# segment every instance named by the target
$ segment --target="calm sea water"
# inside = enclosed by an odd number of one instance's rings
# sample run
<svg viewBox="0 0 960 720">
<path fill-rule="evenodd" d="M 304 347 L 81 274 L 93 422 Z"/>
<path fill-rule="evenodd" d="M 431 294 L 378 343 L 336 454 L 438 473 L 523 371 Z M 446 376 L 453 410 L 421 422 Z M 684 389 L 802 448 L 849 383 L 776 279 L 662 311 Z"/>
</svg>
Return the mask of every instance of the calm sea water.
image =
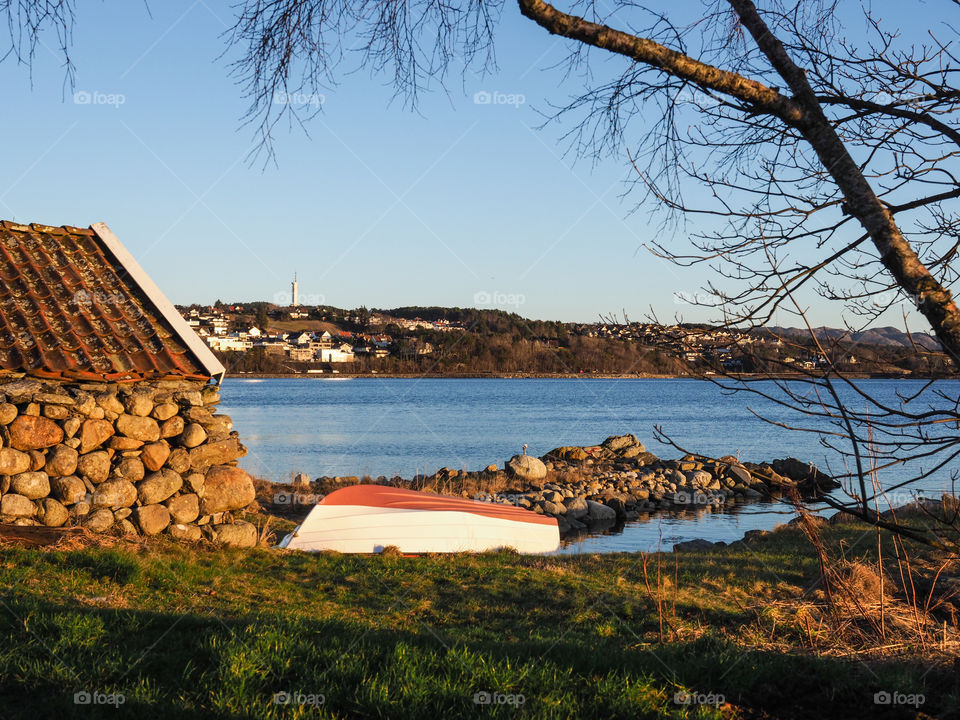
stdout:
<svg viewBox="0 0 960 720">
<path fill-rule="evenodd" d="M 595 444 L 614 434 L 633 433 L 660 457 L 678 457 L 677 451 L 652 439 L 657 424 L 684 449 L 712 456 L 735 454 L 744 460 L 761 461 L 791 456 L 835 469 L 839 459 L 820 444 L 815 434 L 794 432 L 768 424 L 754 414 L 789 423 L 797 417 L 758 396 L 728 395 L 709 382 L 687 379 L 434 379 L 348 378 L 260 379 L 226 378 L 222 392 L 222 411 L 230 415 L 251 453 L 240 462 L 251 473 L 276 481 L 288 480 L 294 472 L 304 472 L 312 477 L 345 475 L 410 476 L 444 467 L 478 470 L 492 463 L 500 465 L 527 445 L 529 454 L 540 455 L 557 446 Z M 732 541 L 751 529 L 769 529 L 791 518 L 790 509 L 781 502 L 735 505 L 713 512 L 655 513 L 611 533 L 587 537 L 568 545 L 564 552 L 590 552 L 648 550 L 693 538 Z M 897 392 L 917 392 L 923 381 L 864 380 L 860 387 L 894 404 Z M 923 482 L 925 493 L 932 496 L 950 488 L 950 472 L 960 470 L 958 462 Z M 953 394 L 960 393 L 960 380 L 938 385 Z"/>
</svg>

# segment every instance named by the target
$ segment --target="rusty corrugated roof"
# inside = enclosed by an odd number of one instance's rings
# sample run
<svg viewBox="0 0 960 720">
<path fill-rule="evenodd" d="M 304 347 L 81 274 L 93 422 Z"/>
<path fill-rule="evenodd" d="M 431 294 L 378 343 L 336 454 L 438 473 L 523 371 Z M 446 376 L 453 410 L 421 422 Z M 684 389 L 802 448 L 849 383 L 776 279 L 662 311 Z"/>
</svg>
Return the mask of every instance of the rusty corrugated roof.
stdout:
<svg viewBox="0 0 960 720">
<path fill-rule="evenodd" d="M 24 372 L 38 377 L 95 381 L 129 381 L 166 378 L 208 379 L 215 373 L 190 348 L 185 336 L 171 324 L 137 280 L 116 258 L 93 229 L 65 226 L 25 225 L 0 220 L 0 370 Z"/>
</svg>

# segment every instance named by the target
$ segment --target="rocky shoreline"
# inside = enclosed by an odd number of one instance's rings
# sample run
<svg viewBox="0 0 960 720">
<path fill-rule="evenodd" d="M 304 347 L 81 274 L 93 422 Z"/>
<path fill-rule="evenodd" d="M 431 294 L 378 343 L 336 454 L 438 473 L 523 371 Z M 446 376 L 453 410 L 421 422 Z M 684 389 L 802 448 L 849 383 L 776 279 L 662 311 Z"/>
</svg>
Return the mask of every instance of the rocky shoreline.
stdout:
<svg viewBox="0 0 960 720">
<path fill-rule="evenodd" d="M 717 459 L 689 455 L 679 459 L 662 459 L 649 452 L 633 434 L 609 437 L 597 446 L 561 446 L 540 457 L 524 454 L 514 456 L 501 467 L 493 465 L 476 472 L 442 468 L 432 475 L 422 475 L 409 479 L 383 477 L 363 480 L 523 507 L 557 519 L 562 535 L 597 530 L 639 517 L 641 513 L 694 508 L 718 508 L 727 503 L 779 497 L 792 491 L 807 499 L 836 489 L 840 484 L 810 464 L 790 457 L 762 463 L 744 462 L 730 455 Z M 300 475 L 293 491 L 309 490 L 320 494 L 362 481 L 356 477 L 322 477 L 312 481 L 305 475 Z"/>
</svg>

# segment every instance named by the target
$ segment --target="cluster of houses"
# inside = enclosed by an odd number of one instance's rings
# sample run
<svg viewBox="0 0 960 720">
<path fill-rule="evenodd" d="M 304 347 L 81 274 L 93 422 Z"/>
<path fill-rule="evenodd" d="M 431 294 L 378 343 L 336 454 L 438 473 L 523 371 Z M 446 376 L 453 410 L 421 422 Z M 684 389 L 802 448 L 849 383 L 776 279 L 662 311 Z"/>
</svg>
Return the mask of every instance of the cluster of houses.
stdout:
<svg viewBox="0 0 960 720">
<path fill-rule="evenodd" d="M 782 339 L 772 336 L 768 338 L 745 332 L 722 328 L 687 327 L 676 325 L 662 325 L 642 323 L 597 323 L 574 325 L 574 332 L 589 337 L 598 337 L 637 342 L 661 348 L 692 365 L 720 363 L 727 371 L 744 370 L 744 356 L 765 347 L 771 349 L 782 363 L 803 370 L 813 370 L 839 363 L 854 365 L 858 362 L 856 356 L 848 353 L 832 362 L 822 355 L 811 353 L 803 353 L 796 357 L 784 354 L 788 346 Z"/>
<path fill-rule="evenodd" d="M 573 329 L 576 333 L 589 337 L 607 338 L 635 342 L 664 349 L 687 362 L 693 364 L 718 359 L 729 369 L 738 369 L 733 367 L 740 359 L 730 357 L 732 349 L 752 345 L 757 339 L 749 334 L 727 329 L 708 329 L 644 323 L 597 323 L 575 325 Z"/>
<path fill-rule="evenodd" d="M 261 348 L 268 354 L 282 356 L 296 362 L 351 363 L 360 355 L 372 357 L 387 357 L 394 339 L 387 335 L 357 334 L 343 331 L 333 334 L 327 331 L 320 333 L 308 331 L 270 334 L 255 326 L 241 331 L 230 331 L 227 317 L 216 311 L 204 312 L 190 309 L 185 318 L 187 322 L 212 350 L 223 352 L 241 352 Z"/>
<path fill-rule="evenodd" d="M 305 331 L 298 333 L 283 333 L 268 335 L 255 326 L 247 330 L 219 335 L 201 335 L 212 349 L 218 351 L 245 351 L 261 348 L 268 354 L 283 356 L 298 362 L 347 363 L 354 361 L 359 354 L 374 357 L 385 357 L 389 355 L 392 337 L 384 335 L 357 335 L 347 332 L 341 332 L 334 335 L 326 331 L 319 333 Z"/>
</svg>

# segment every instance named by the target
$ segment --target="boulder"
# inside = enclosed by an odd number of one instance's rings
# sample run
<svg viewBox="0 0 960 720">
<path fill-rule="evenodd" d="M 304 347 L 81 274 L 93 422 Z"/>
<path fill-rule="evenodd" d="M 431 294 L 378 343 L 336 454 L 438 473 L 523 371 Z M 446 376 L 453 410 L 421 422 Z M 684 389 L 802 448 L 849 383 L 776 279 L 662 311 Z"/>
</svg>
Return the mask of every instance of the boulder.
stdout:
<svg viewBox="0 0 960 720">
<path fill-rule="evenodd" d="M 133 393 L 127 397 L 123 403 L 124 409 L 129 415 L 144 417 L 150 414 L 154 408 L 154 404 L 150 396 L 145 393 Z"/>
<path fill-rule="evenodd" d="M 43 409 L 43 417 L 53 420 L 65 420 L 70 414 L 69 408 L 59 405 L 45 405 Z"/>
<path fill-rule="evenodd" d="M 561 503 L 545 500 L 542 505 L 543 513 L 552 516 L 560 516 L 566 513 L 566 507 Z"/>
<path fill-rule="evenodd" d="M 0 389 L 4 394 L 14 402 L 22 402 L 30 399 L 42 390 L 42 385 L 40 381 L 24 378 L 8 383 L 4 383 Z"/>
<path fill-rule="evenodd" d="M 196 493 L 199 493 L 205 482 L 205 478 L 203 474 L 198 472 L 192 472 L 184 476 L 185 485 Z"/>
<path fill-rule="evenodd" d="M 526 455 L 515 455 L 506 465 L 507 471 L 513 476 L 525 481 L 538 480 L 545 478 L 547 472 L 546 467 L 542 461 L 534 456 Z"/>
<path fill-rule="evenodd" d="M 95 395 L 94 399 L 97 405 L 105 411 L 119 415 L 124 413 L 124 407 L 117 397 L 115 393 L 105 391 Z"/>
<path fill-rule="evenodd" d="M 134 510 L 132 517 L 144 535 L 156 535 L 163 531 L 170 523 L 171 517 L 169 511 L 163 505 L 155 504 L 149 504 L 138 507 Z"/>
<path fill-rule="evenodd" d="M 109 509 L 103 508 L 95 510 L 88 515 L 82 525 L 93 532 L 104 532 L 112 527 L 115 521 L 113 513 Z"/>
<path fill-rule="evenodd" d="M 188 423 L 197 423 L 204 426 L 212 422 L 213 416 L 211 412 L 205 408 L 201 407 L 191 407 L 182 412 L 181 414 Z"/>
<path fill-rule="evenodd" d="M 166 500 L 179 491 L 183 483 L 181 476 L 166 468 L 158 472 L 154 472 L 148 475 L 137 486 L 138 497 L 141 504 L 148 505 L 159 503 Z"/>
<path fill-rule="evenodd" d="M 13 404 L 4 402 L 5 403 L 0 403 L 0 425 L 8 425 L 17 417 L 18 413 L 17 407 Z"/>
<path fill-rule="evenodd" d="M 257 527 L 252 524 L 247 522 L 238 522 L 231 524 L 219 524 L 213 526 L 212 535 L 213 540 L 223 545 L 230 547 L 253 547 L 257 545 L 258 539 Z"/>
<path fill-rule="evenodd" d="M 78 463 L 78 452 L 74 449 L 64 444 L 60 444 L 53 447 L 48 453 L 45 458 L 44 471 L 50 476 L 66 476 L 71 475 L 76 471 Z"/>
<path fill-rule="evenodd" d="M 116 511 L 115 514 L 116 526 L 121 535 L 130 535 L 134 536 L 138 535 L 136 526 L 127 518 L 118 518 Z"/>
<path fill-rule="evenodd" d="M 37 471 L 35 472 L 25 472 L 12 476 L 10 486 L 11 491 L 30 499 L 37 499 L 45 497 L 50 494 L 50 485 L 48 475 L 44 472 Z"/>
<path fill-rule="evenodd" d="M 18 494 L 10 493 L 5 493 L 0 500 L 0 515 L 4 515 L 17 518 L 26 517 L 33 517 L 37 511 L 36 505 L 28 498 Z"/>
<path fill-rule="evenodd" d="M 16 450 L 33 450 L 51 447 L 61 442 L 64 438 L 63 429 L 55 422 L 45 417 L 38 416 L 20 415 L 8 426 L 10 438 L 10 445 Z"/>
<path fill-rule="evenodd" d="M 623 519 L 626 517 L 627 513 L 626 505 L 623 499 L 619 497 L 611 497 L 606 499 L 604 504 L 615 512 L 617 519 Z"/>
<path fill-rule="evenodd" d="M 185 423 L 182 417 L 178 416 L 175 416 L 163 421 L 160 427 L 160 433 L 162 438 L 171 438 L 179 435 L 185 430 Z"/>
<path fill-rule="evenodd" d="M 239 468 L 230 466 L 214 466 L 207 471 L 202 487 L 197 491 L 200 498 L 200 512 L 205 515 L 226 511 L 237 510 L 250 504 L 255 498 L 255 491 L 252 480 L 248 474 Z"/>
<path fill-rule="evenodd" d="M 65 506 L 57 500 L 49 497 L 40 501 L 37 517 L 45 526 L 52 527 L 62 527 L 69 519 L 69 512 Z"/>
<path fill-rule="evenodd" d="M 176 392 L 173 397 L 173 400 L 182 406 L 203 406 L 202 392 L 198 390 L 190 390 L 188 391 L 184 391 Z"/>
<path fill-rule="evenodd" d="M 30 471 L 37 471 L 43 468 L 46 458 L 43 452 L 39 450 L 30 450 L 28 453 L 31 459 L 30 467 Z"/>
<path fill-rule="evenodd" d="M 162 423 L 177 415 L 179 409 L 177 404 L 167 402 L 158 404 L 155 406 L 150 414 L 155 419 Z"/>
<path fill-rule="evenodd" d="M 545 457 L 548 457 L 569 462 L 579 462 L 587 459 L 588 455 L 582 447 L 570 446 L 563 446 L 550 451 Z"/>
<path fill-rule="evenodd" d="M 167 467 L 181 475 L 186 473 L 190 470 L 191 462 L 188 451 L 182 448 L 172 448 L 166 462 Z"/>
<path fill-rule="evenodd" d="M 824 473 L 811 463 L 805 463 L 795 458 L 786 458 L 781 460 L 773 460 L 772 465 L 775 472 L 798 483 L 804 491 L 828 491 L 841 487 L 840 483 Z"/>
<path fill-rule="evenodd" d="M 687 482 L 692 486 L 699 487 L 705 487 L 713 482 L 713 476 L 708 472 L 704 470 L 690 470 L 683 473 Z"/>
<path fill-rule="evenodd" d="M 247 450 L 236 437 L 225 440 L 214 442 L 209 442 L 189 450 L 191 468 L 195 470 L 203 470 L 209 467 L 224 464 L 240 458 L 247 454 Z"/>
<path fill-rule="evenodd" d="M 188 493 L 169 499 L 165 504 L 170 513 L 173 522 L 178 523 L 191 523 L 199 517 L 199 496 L 193 493 Z"/>
<path fill-rule="evenodd" d="M 741 465 L 737 464 L 730 464 L 726 471 L 728 475 L 735 479 L 736 482 L 749 487 L 755 482 L 749 471 Z"/>
<path fill-rule="evenodd" d="M 187 448 L 193 448 L 202 444 L 207 438 L 206 430 L 198 423 L 190 423 L 185 426 L 183 431 L 180 436 L 180 443 Z"/>
<path fill-rule="evenodd" d="M 51 494 L 62 503 L 66 505 L 71 505 L 82 501 L 85 499 L 87 492 L 86 486 L 80 478 L 72 475 L 70 476 L 56 477 L 50 478 Z"/>
<path fill-rule="evenodd" d="M 233 428 L 233 423 L 231 418 L 225 415 L 214 415 L 209 423 L 205 424 L 204 427 L 207 432 L 208 438 L 217 439 L 228 437 Z"/>
<path fill-rule="evenodd" d="M 85 416 L 90 416 L 91 413 L 98 408 L 95 401 L 92 396 L 87 393 L 82 391 L 75 392 L 75 408 L 77 412 Z"/>
<path fill-rule="evenodd" d="M 80 442 L 79 453 L 86 454 L 99 447 L 111 437 L 115 434 L 113 424 L 106 420 L 100 419 L 88 419 L 82 422 L 80 433 Z"/>
<path fill-rule="evenodd" d="M 587 518 L 590 523 L 614 523 L 617 515 L 615 510 L 601 503 L 589 500 L 587 500 L 588 512 Z"/>
<path fill-rule="evenodd" d="M 111 479 L 100 484 L 92 496 L 92 504 L 97 507 L 106 507 L 115 509 L 123 507 L 132 507 L 137 500 L 139 494 L 135 485 L 124 479 Z"/>
<path fill-rule="evenodd" d="M 30 469 L 31 459 L 28 454 L 9 448 L 2 448 L 0 451 L 0 475 L 12 475 L 28 471 Z"/>
<path fill-rule="evenodd" d="M 138 450 L 144 445 L 143 441 L 124 436 L 113 436 L 108 443 L 108 447 L 113 450 L 124 452 Z"/>
<path fill-rule="evenodd" d="M 101 483 L 109 478 L 110 470 L 110 457 L 106 451 L 97 451 L 80 456 L 78 460 L 77 471 L 80 476 L 86 478 L 95 484 Z"/>
<path fill-rule="evenodd" d="M 566 514 L 568 518 L 579 520 L 587 516 L 589 512 L 589 508 L 586 499 L 580 496 L 576 496 L 563 500 L 566 507 Z"/>
<path fill-rule="evenodd" d="M 600 446 L 609 450 L 614 451 L 622 450 L 626 448 L 636 446 L 640 448 L 639 452 L 644 452 L 645 448 L 632 433 L 627 435 L 613 436 L 609 437 L 602 442 Z"/>
<path fill-rule="evenodd" d="M 144 445 L 142 449 L 140 458 L 146 469 L 150 471 L 156 471 L 163 467 L 167 460 L 170 454 L 170 448 L 165 442 L 159 441 Z"/>
<path fill-rule="evenodd" d="M 714 543 L 710 541 L 702 539 L 694 539 L 673 544 L 673 549 L 677 552 L 692 552 L 708 550 L 712 550 L 714 546 Z"/>
<path fill-rule="evenodd" d="M 143 442 L 154 442 L 160 438 L 160 431 L 159 426 L 156 420 L 152 418 L 132 415 L 128 414 L 121 414 L 116 422 L 116 427 L 119 433 L 126 437 Z"/>
<path fill-rule="evenodd" d="M 143 462 L 138 457 L 123 457 L 113 470 L 114 475 L 134 483 L 141 481 L 145 476 L 145 468 Z"/>
<path fill-rule="evenodd" d="M 172 524 L 166 528 L 166 532 L 175 539 L 180 540 L 198 541 L 202 539 L 202 531 L 198 526 L 190 524 Z"/>
</svg>

